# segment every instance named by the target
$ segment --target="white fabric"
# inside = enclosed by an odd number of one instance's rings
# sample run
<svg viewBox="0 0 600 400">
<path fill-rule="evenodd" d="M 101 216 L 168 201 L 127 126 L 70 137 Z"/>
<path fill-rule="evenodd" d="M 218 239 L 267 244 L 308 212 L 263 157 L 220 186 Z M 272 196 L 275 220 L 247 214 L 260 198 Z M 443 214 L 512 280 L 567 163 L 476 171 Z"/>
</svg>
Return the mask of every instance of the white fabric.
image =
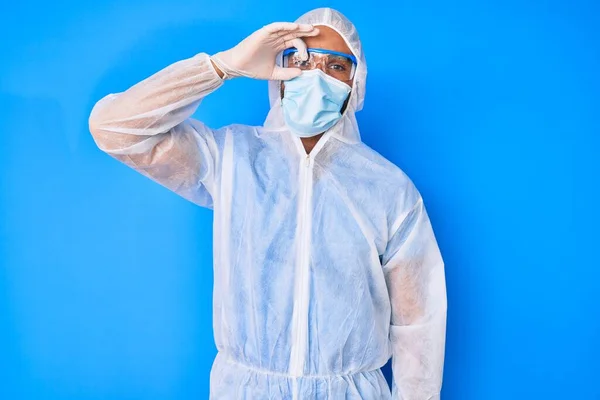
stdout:
<svg viewBox="0 0 600 400">
<path fill-rule="evenodd" d="M 271 110 L 264 126 L 231 125 L 215 130 L 190 117 L 202 99 L 223 84 L 205 53 L 173 64 L 121 93 L 109 95 L 97 103 L 90 116 L 90 129 L 100 149 L 198 205 L 214 209 L 214 334 L 218 353 L 211 372 L 211 399 L 437 399 L 441 388 L 445 341 L 446 299 L 443 261 L 421 196 L 407 175 L 361 141 L 353 113 L 363 105 L 366 65 L 355 28 L 341 14 L 329 9 L 319 9 L 302 16 L 298 22 L 329 25 L 343 35 L 359 60 L 352 97 L 342 120 L 324 134 L 308 156 L 305 152 L 300 139 L 285 129 L 280 106 L 278 82 L 270 82 Z M 392 395 L 379 368 L 393 356 L 394 385 Z"/>
</svg>

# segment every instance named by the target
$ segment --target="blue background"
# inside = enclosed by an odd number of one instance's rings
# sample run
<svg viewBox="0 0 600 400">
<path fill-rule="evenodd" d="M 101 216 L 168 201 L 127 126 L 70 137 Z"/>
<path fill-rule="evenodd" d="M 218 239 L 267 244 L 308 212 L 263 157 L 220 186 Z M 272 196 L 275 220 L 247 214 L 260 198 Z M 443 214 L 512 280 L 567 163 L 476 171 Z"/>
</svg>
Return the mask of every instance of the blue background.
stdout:
<svg viewBox="0 0 600 400">
<path fill-rule="evenodd" d="M 98 151 L 88 131 L 87 118 L 94 103 L 107 93 L 120 91 L 173 62 L 202 51 L 212 53 L 230 47 L 257 28 L 272 21 L 293 20 L 308 9 L 324 5 L 340 9 L 358 26 L 366 51 L 369 73 L 365 110 L 358 115 L 364 141 L 405 170 L 423 194 L 446 262 L 449 308 L 443 399 L 600 399 L 600 313 L 598 243 L 598 157 L 600 153 L 600 4 L 593 1 L 484 1 L 314 2 L 174 0 L 114 1 L 26 2 L 2 6 L 0 25 L 0 399 L 206 399 L 214 347 L 211 316 L 212 285 L 211 212 L 192 205 Z M 235 79 L 207 98 L 195 116 L 214 127 L 232 123 L 261 124 L 268 108 L 265 82 Z"/>
</svg>

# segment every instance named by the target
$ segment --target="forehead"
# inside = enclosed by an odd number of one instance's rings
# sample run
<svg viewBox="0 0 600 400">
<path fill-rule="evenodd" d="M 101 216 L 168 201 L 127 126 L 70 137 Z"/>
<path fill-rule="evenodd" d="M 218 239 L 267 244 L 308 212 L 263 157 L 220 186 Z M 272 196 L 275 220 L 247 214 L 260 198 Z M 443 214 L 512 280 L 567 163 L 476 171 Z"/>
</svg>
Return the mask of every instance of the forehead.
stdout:
<svg viewBox="0 0 600 400">
<path fill-rule="evenodd" d="M 319 48 L 336 51 L 349 54 L 352 54 L 352 52 L 341 35 L 333 29 L 327 26 L 319 25 L 315 25 L 319 30 L 319 35 L 312 37 L 307 37 L 303 38 L 304 41 L 309 48 Z"/>
</svg>

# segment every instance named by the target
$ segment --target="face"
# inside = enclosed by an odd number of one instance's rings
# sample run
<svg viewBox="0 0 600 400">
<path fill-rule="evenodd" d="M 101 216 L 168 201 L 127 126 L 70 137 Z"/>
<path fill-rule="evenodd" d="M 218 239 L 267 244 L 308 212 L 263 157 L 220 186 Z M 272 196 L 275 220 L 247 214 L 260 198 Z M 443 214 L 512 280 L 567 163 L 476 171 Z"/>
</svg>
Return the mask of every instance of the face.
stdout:
<svg viewBox="0 0 600 400">
<path fill-rule="evenodd" d="M 319 30 L 319 35 L 312 37 L 301 38 L 306 44 L 308 48 L 320 48 L 340 52 L 348 54 L 352 54 L 352 52 L 341 35 L 333 29 L 327 26 L 315 25 Z M 338 79 L 351 87 L 353 86 L 353 80 L 346 80 Z M 282 81 L 281 88 L 281 97 L 283 98 L 285 85 Z M 317 65 L 317 68 L 321 69 L 325 72 L 325 66 Z"/>
<path fill-rule="evenodd" d="M 319 35 L 312 37 L 307 37 L 303 39 L 308 48 L 320 48 L 348 54 L 352 54 L 352 52 L 341 35 L 330 27 L 316 25 L 319 30 Z M 350 80 L 340 80 L 352 87 L 354 81 Z M 325 72 L 325 66 L 317 66 Z"/>
</svg>

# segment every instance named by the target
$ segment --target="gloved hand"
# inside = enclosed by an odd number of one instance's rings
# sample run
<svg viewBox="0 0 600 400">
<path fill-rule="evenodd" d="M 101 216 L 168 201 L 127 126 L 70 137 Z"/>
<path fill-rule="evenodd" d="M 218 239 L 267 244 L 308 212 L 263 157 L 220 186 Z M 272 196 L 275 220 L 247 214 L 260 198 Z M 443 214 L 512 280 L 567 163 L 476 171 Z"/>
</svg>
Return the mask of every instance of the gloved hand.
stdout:
<svg viewBox="0 0 600 400">
<path fill-rule="evenodd" d="M 258 79 L 275 80 L 288 80 L 300 75 L 302 70 L 296 68 L 285 68 L 275 65 L 276 57 L 279 52 L 291 47 L 296 47 L 302 59 L 308 59 L 307 47 L 300 37 L 318 36 L 319 30 L 312 25 L 280 22 L 267 25 L 253 33 L 233 48 L 213 55 L 211 59 L 224 74 L 224 79 L 242 76 Z"/>
</svg>

